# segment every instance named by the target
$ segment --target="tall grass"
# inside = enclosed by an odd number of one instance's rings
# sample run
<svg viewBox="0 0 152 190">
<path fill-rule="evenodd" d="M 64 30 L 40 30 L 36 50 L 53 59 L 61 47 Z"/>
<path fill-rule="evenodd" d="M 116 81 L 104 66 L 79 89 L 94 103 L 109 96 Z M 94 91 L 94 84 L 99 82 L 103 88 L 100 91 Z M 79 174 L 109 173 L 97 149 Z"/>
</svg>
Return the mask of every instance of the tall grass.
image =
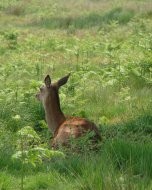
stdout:
<svg viewBox="0 0 152 190">
<path fill-rule="evenodd" d="M 101 27 L 106 24 L 110 24 L 110 23 L 115 21 L 119 23 L 120 24 L 124 24 L 128 23 L 133 16 L 134 15 L 133 11 L 128 10 L 124 10 L 121 8 L 115 8 L 111 10 L 103 15 L 103 14 L 93 12 L 85 16 L 75 17 L 73 18 L 72 16 L 66 17 L 59 17 L 45 18 L 47 19 L 42 18 L 41 20 L 35 21 L 29 24 L 32 26 L 45 27 L 50 29 L 54 29 L 58 28 L 65 29 L 72 27 L 71 26 L 76 29 L 90 28 L 93 27 Z"/>
<path fill-rule="evenodd" d="M 8 0 L 0 2 L 0 80 L 0 189 L 13 189 L 17 190 L 21 189 L 20 180 L 24 170 L 23 188 L 28 190 L 57 189 L 96 190 L 148 189 L 152 189 L 152 170 L 151 163 L 152 157 L 151 134 L 152 130 L 151 95 L 151 51 L 152 47 L 151 28 L 151 4 L 150 0 L 142 1 L 89 1 L 74 0 L 40 1 L 35 0 L 27 1 Z M 12 155 L 17 152 L 17 132 L 26 126 L 31 126 L 40 137 L 42 145 L 49 148 L 51 135 L 46 128 L 44 112 L 43 108 L 35 99 L 35 94 L 43 82 L 44 76 L 49 73 L 54 81 L 70 72 L 72 73 L 66 86 L 61 89 L 60 94 L 62 111 L 67 115 L 74 115 L 88 118 L 97 124 L 101 133 L 103 141 L 98 150 L 89 152 L 85 147 L 83 153 L 65 152 L 65 158 L 58 158 L 50 160 L 44 159 L 41 164 L 34 166 L 28 163 L 23 169 L 20 161 L 12 159 Z"/>
<path fill-rule="evenodd" d="M 24 172 L 25 176 L 24 185 L 25 189 L 62 189 L 72 189 L 70 188 L 79 189 L 120 189 L 124 188 L 126 189 L 130 188 L 139 189 L 151 189 L 150 182 L 152 170 L 150 161 L 152 157 L 152 152 L 148 150 L 151 149 L 151 145 L 142 145 L 134 144 L 127 142 L 123 140 L 114 140 L 116 141 L 106 143 L 103 149 L 97 153 L 96 152 L 81 154 L 67 155 L 66 159 L 55 160 L 42 166 L 36 168 L 29 173 L 30 170 Z M 10 175 L 9 185 L 11 186 L 13 183 L 13 177 Z M 6 187 L 8 184 L 8 180 L 4 180 L 2 184 Z M 7 172 L 1 173 L 3 180 L 7 174 L 8 177 Z M 15 187 L 19 190 L 19 182 Z M 11 168 L 11 173 L 14 172 Z"/>
</svg>

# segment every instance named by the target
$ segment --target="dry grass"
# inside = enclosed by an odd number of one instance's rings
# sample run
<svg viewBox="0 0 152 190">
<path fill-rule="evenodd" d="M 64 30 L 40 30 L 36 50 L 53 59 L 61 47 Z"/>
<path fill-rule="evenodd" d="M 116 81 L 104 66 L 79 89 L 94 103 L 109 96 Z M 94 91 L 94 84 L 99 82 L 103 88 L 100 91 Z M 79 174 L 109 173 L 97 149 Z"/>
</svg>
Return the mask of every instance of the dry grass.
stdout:
<svg viewBox="0 0 152 190">
<path fill-rule="evenodd" d="M 31 0 L 25 1 L 25 0 L 20 2 L 16 1 L 8 3 L 7 1 L 4 5 L 0 5 L 3 7 L 0 12 L 1 16 L 0 23 L 2 26 L 6 24 L 6 25 L 10 26 L 10 25 L 14 24 L 18 26 L 35 25 L 40 24 L 40 28 L 43 23 L 43 22 L 48 23 L 50 19 L 54 19 L 51 22 L 55 19 L 58 18 L 68 26 L 70 24 L 74 22 L 78 23 L 80 22 L 84 22 L 83 25 L 85 22 L 85 16 L 88 23 L 88 19 L 93 19 L 91 14 L 96 14 L 102 16 L 115 9 L 116 8 L 122 8 L 122 11 L 130 11 L 135 13 L 135 15 L 140 13 L 142 17 L 143 14 L 150 15 L 151 15 L 152 7 L 152 2 L 147 0 L 148 1 L 138 1 L 138 3 L 135 1 L 125 1 L 127 0 L 121 1 L 117 0 L 111 1 L 113 0 L 107 1 L 92 1 L 88 0 L 82 1 L 78 0 L 78 1 L 71 0 L 66 3 L 66 0 L 60 1 L 62 0 L 50 1 L 46 0 L 42 1 L 33 0 L 32 2 Z M 102 19 L 102 17 L 100 18 L 95 18 L 98 19 Z M 65 18 L 66 20 L 63 19 Z M 61 25 L 62 27 L 62 22 Z"/>
</svg>

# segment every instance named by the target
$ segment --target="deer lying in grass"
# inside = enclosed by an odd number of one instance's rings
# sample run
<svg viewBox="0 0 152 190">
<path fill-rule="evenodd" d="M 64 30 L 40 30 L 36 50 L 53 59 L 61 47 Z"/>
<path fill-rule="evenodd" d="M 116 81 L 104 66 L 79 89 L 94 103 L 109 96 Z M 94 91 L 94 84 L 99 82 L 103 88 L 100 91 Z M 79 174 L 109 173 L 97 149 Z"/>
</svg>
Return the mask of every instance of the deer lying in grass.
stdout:
<svg viewBox="0 0 152 190">
<path fill-rule="evenodd" d="M 77 117 L 72 117 L 66 118 L 62 111 L 61 112 L 59 96 L 58 92 L 60 87 L 65 84 L 66 84 L 70 75 L 70 74 L 53 83 L 51 83 L 51 79 L 49 75 L 46 76 L 44 81 L 45 85 L 41 87 L 40 86 L 40 91 L 36 96 L 38 100 L 42 101 L 42 103 L 44 107 L 46 119 L 48 126 L 48 128 L 52 131 L 53 135 L 52 147 L 56 148 L 59 145 L 64 145 L 64 146 L 69 144 L 69 140 L 71 137 L 74 138 L 80 137 L 84 135 L 85 133 L 90 131 L 94 132 L 94 134 L 93 141 L 96 142 L 101 139 L 100 133 L 99 133 L 98 129 L 95 124 L 91 122 L 86 119 Z"/>
</svg>

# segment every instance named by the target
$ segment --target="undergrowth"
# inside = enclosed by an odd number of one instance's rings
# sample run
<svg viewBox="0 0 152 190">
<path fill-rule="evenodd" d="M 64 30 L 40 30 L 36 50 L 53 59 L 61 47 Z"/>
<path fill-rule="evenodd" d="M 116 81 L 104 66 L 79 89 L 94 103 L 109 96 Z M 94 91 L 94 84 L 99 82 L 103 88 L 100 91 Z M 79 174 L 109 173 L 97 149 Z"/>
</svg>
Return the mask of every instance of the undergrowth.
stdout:
<svg viewBox="0 0 152 190">
<path fill-rule="evenodd" d="M 60 0 L 52 1 L 27 1 L 7 0 L 0 3 L 0 81 L 0 171 L 0 190 L 19 189 L 35 190 L 42 189 L 74 189 L 78 190 L 127 189 L 152 189 L 152 169 L 151 165 L 152 155 L 151 141 L 152 137 L 152 101 L 151 97 L 152 73 L 152 40 L 151 29 L 152 23 L 151 18 L 151 4 L 150 0 L 142 1 L 116 1 L 89 1 Z M 72 149 L 68 152 L 63 149 L 56 152 L 50 149 L 50 139 L 53 135 L 48 131 L 43 108 L 35 98 L 35 94 L 41 85 L 46 74 L 50 74 L 54 81 L 71 72 L 69 82 L 60 91 L 61 106 L 65 115 L 85 117 L 96 123 L 102 135 L 102 142 L 96 151 L 90 151 L 82 139 L 80 144 L 84 151 L 76 152 Z"/>
</svg>

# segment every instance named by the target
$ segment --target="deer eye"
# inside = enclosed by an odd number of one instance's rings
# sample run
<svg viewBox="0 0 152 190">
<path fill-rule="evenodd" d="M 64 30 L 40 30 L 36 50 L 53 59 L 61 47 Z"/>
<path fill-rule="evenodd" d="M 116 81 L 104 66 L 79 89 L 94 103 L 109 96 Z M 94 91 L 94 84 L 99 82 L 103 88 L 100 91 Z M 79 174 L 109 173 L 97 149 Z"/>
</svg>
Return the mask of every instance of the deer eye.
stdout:
<svg viewBox="0 0 152 190">
<path fill-rule="evenodd" d="M 43 87 L 40 87 L 40 91 L 42 92 L 43 91 Z"/>
</svg>

